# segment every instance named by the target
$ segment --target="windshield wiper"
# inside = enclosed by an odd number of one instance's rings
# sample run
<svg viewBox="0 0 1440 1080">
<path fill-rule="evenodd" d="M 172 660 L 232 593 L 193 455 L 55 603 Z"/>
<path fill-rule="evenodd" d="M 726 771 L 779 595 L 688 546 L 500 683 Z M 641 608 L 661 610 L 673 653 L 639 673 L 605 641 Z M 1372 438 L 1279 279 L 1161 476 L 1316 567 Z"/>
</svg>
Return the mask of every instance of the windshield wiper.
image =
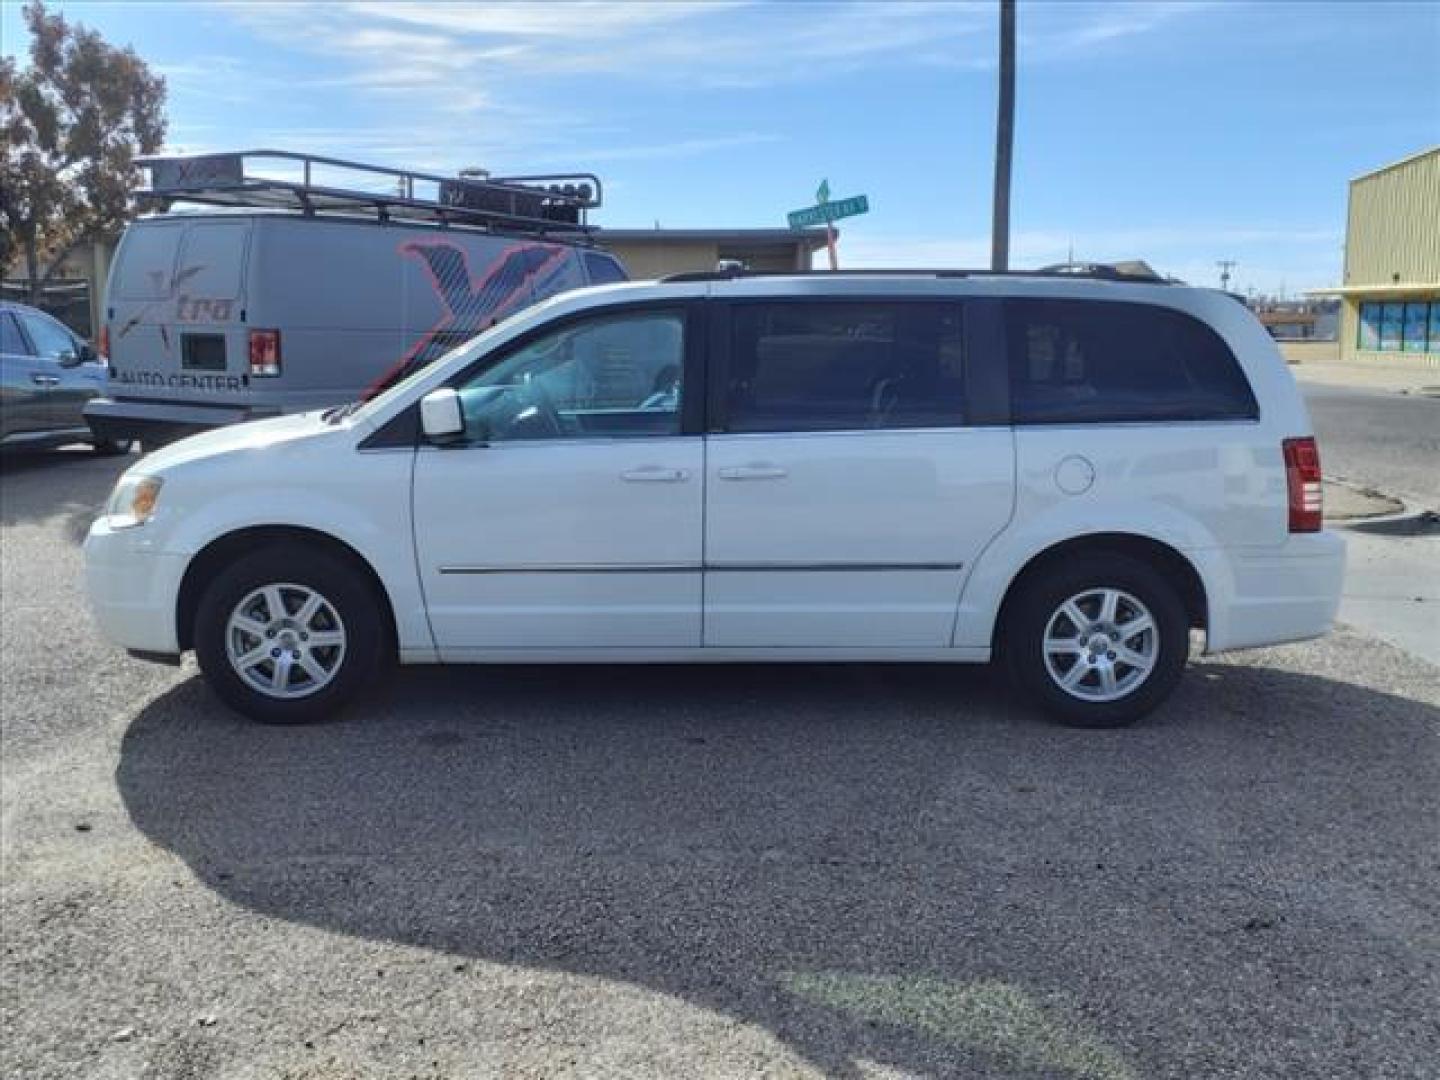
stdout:
<svg viewBox="0 0 1440 1080">
<path fill-rule="evenodd" d="M 358 399 L 332 408 L 322 413 L 322 419 L 331 424 L 337 423 L 359 410 L 366 402 L 362 399 Z"/>
</svg>

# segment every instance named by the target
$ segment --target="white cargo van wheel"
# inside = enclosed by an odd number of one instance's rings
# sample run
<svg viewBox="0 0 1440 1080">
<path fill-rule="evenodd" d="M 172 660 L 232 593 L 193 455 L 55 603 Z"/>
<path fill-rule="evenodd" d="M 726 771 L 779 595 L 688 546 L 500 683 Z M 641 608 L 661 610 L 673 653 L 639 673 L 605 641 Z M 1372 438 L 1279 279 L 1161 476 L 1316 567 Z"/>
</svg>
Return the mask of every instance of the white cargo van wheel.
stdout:
<svg viewBox="0 0 1440 1080">
<path fill-rule="evenodd" d="M 1189 630 L 1184 604 L 1174 587 L 1148 562 L 1118 552 L 1083 555 L 1044 570 L 1023 583 L 1009 606 L 1001 646 L 1014 686 L 1064 723 L 1088 728 L 1128 725 L 1151 710 L 1168 696 L 1180 678 L 1188 656 Z"/>
<path fill-rule="evenodd" d="M 353 566 L 323 550 L 296 544 L 267 547 L 237 560 L 218 575 L 199 601 L 193 640 L 201 669 L 218 695 L 242 714 L 266 723 L 300 723 L 329 716 L 353 698 L 375 674 L 387 667 L 389 645 L 380 608 L 370 583 Z"/>
</svg>

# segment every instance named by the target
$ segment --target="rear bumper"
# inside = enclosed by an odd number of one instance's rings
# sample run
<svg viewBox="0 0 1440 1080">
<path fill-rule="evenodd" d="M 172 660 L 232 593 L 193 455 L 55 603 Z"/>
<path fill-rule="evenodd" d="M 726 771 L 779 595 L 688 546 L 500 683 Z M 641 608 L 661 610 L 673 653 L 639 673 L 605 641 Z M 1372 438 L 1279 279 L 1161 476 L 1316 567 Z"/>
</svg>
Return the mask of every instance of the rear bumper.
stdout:
<svg viewBox="0 0 1440 1080">
<path fill-rule="evenodd" d="M 125 440 L 138 439 L 143 442 L 161 444 L 214 428 L 277 415 L 274 411 L 257 411 L 246 407 L 224 406 L 198 406 L 179 403 L 103 398 L 94 398 L 84 407 L 84 418 L 98 440 Z"/>
<path fill-rule="evenodd" d="M 154 655 L 174 656 L 179 654 L 176 620 L 178 591 L 188 560 L 186 556 L 155 552 L 145 526 L 112 530 L 103 517 L 92 525 L 84 544 L 87 594 L 91 610 L 104 636 L 131 651 Z"/>
<path fill-rule="evenodd" d="M 1340 604 L 1344 576 L 1345 546 L 1343 539 L 1333 532 L 1295 535 L 1277 553 L 1229 552 L 1227 576 L 1218 589 L 1212 581 L 1206 652 L 1215 652 L 1299 641 L 1322 636 L 1330 631 Z"/>
</svg>

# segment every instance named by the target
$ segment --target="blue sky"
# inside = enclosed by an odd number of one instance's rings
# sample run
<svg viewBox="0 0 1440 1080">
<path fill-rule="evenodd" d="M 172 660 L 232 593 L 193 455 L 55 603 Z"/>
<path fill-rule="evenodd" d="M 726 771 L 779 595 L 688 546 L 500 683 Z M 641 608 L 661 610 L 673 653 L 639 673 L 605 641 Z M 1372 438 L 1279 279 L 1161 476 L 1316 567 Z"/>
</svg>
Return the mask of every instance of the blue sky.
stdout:
<svg viewBox="0 0 1440 1080">
<path fill-rule="evenodd" d="M 606 205 L 595 220 L 614 226 L 777 226 L 828 177 L 834 197 L 866 192 L 873 211 L 843 224 L 842 265 L 982 265 L 987 262 L 993 148 L 996 3 L 642 2 L 571 0 L 547 4 L 359 2 L 322 3 L 51 3 L 53 7 L 136 49 L 169 79 L 172 148 L 186 152 L 268 145 L 442 171 L 478 164 L 498 173 L 588 168 L 606 180 Z M 1339 281 L 1347 179 L 1440 142 L 1440 3 L 1158 2 L 1091 3 L 1020 0 L 1018 103 L 1012 230 L 1016 266 L 1061 260 L 1140 257 L 1196 283 L 1214 284 L 1217 258 L 1239 261 L 1232 287 L 1291 292 Z M 4 51 L 26 48 L 17 0 L 0 0 Z"/>
</svg>

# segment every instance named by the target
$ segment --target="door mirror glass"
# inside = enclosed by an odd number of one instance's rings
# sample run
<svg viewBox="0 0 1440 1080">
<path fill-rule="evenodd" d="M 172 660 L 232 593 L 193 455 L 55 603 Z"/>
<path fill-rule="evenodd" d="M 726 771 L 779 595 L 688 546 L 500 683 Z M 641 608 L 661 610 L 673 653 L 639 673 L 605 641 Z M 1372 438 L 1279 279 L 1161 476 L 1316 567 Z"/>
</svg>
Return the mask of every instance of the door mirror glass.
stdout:
<svg viewBox="0 0 1440 1080">
<path fill-rule="evenodd" d="M 452 442 L 464 435 L 464 424 L 459 396 L 453 388 L 442 388 L 430 392 L 421 401 L 420 405 L 422 430 L 427 440 L 438 443 Z"/>
<path fill-rule="evenodd" d="M 65 368 L 73 368 L 77 366 L 82 362 L 82 358 L 77 348 L 72 347 L 57 354 L 56 360 L 60 367 Z"/>
<path fill-rule="evenodd" d="M 98 361 L 99 355 L 90 343 L 81 341 L 77 344 L 77 354 L 81 363 L 93 363 Z"/>
</svg>

